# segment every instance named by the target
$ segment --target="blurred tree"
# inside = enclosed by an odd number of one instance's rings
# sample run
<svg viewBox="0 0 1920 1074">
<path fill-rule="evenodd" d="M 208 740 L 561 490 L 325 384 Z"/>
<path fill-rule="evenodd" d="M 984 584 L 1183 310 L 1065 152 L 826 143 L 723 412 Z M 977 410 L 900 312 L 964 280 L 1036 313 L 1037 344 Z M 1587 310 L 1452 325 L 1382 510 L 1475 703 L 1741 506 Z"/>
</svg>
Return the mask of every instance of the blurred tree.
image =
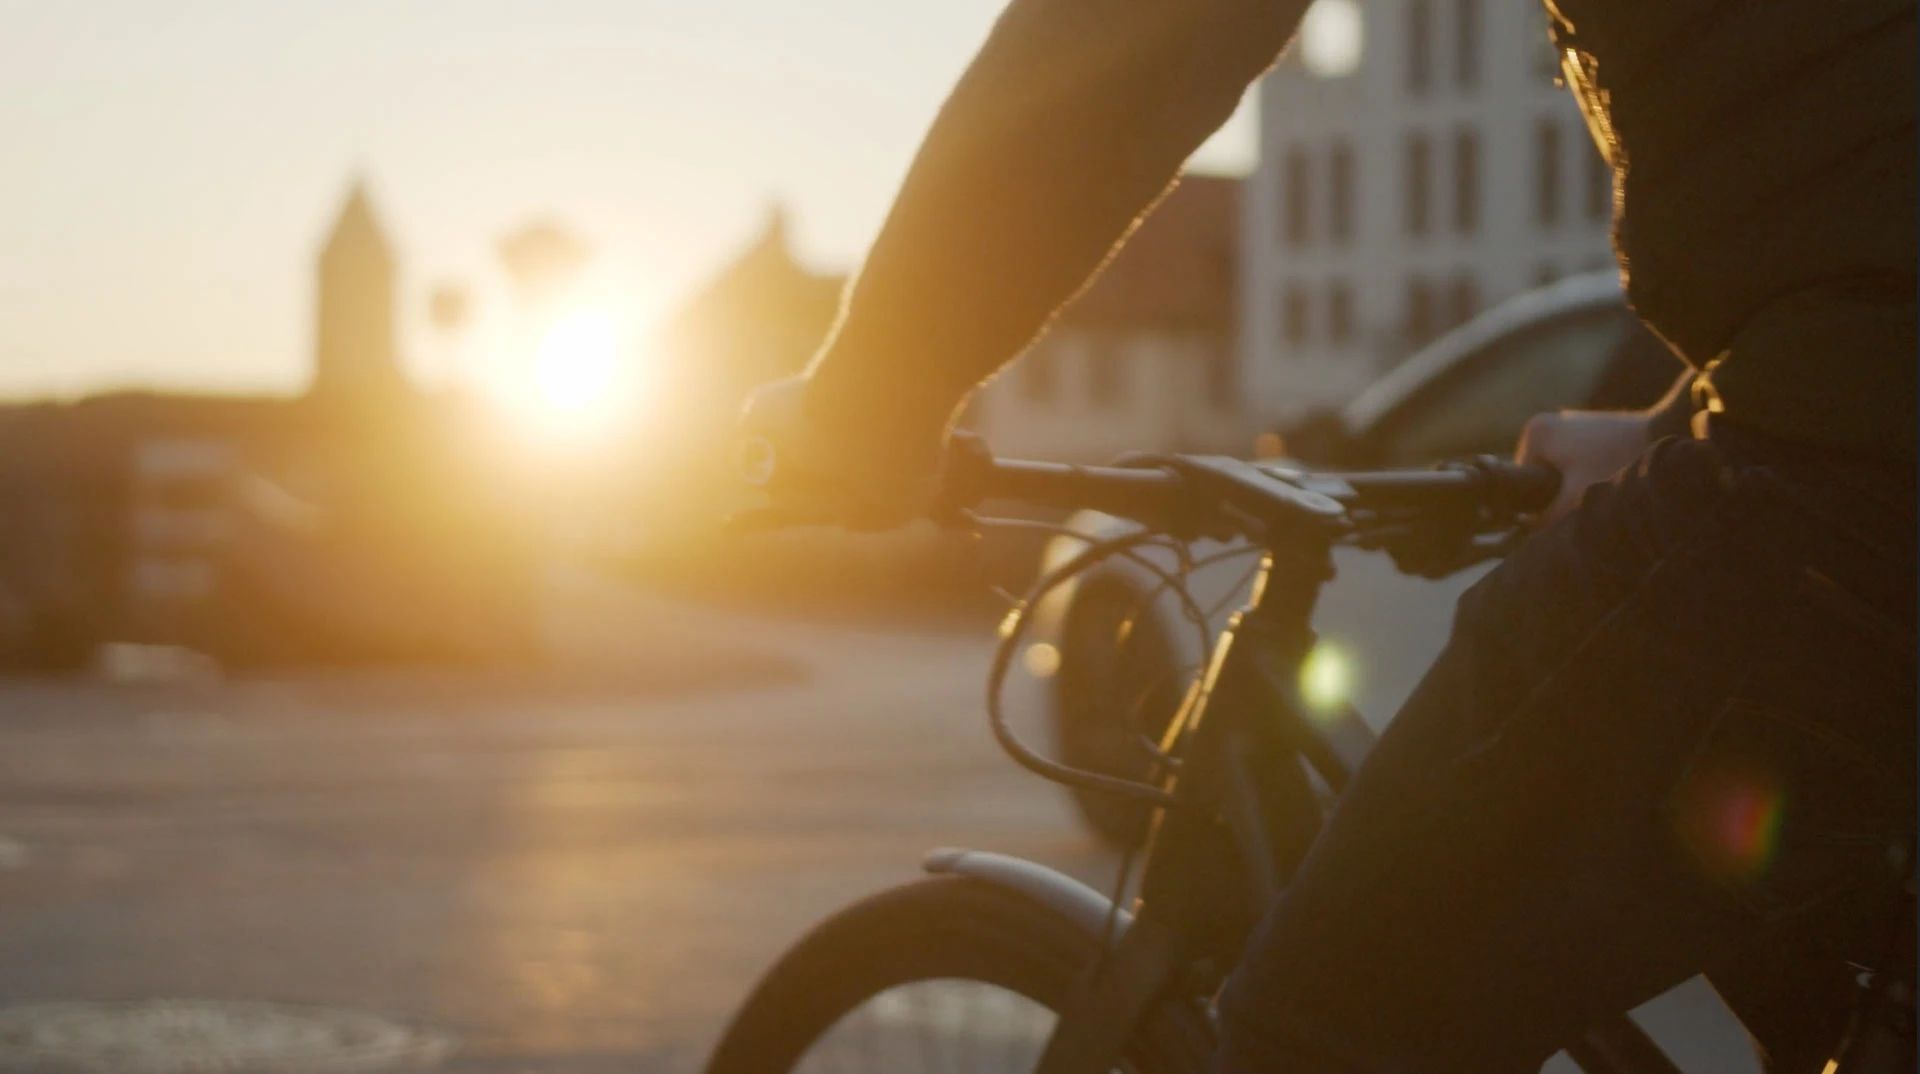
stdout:
<svg viewBox="0 0 1920 1074">
<path fill-rule="evenodd" d="M 499 255 L 521 297 L 536 308 L 546 305 L 569 290 L 576 282 L 594 253 L 591 245 L 558 223 L 547 221 L 535 221 L 516 229 L 501 240 L 498 246 Z"/>
<path fill-rule="evenodd" d="M 435 286 L 430 293 L 428 302 L 430 321 L 437 330 L 448 336 L 456 336 L 462 333 L 470 322 L 472 314 L 471 294 L 463 284 L 451 281 L 443 281 Z"/>
<path fill-rule="evenodd" d="M 457 281 L 440 281 L 430 291 L 428 297 L 428 318 L 439 336 L 437 381 L 442 390 L 460 391 L 464 387 L 462 380 L 473 375 L 462 354 L 464 336 L 473 318 L 473 305 L 471 293 L 465 285 Z"/>
</svg>

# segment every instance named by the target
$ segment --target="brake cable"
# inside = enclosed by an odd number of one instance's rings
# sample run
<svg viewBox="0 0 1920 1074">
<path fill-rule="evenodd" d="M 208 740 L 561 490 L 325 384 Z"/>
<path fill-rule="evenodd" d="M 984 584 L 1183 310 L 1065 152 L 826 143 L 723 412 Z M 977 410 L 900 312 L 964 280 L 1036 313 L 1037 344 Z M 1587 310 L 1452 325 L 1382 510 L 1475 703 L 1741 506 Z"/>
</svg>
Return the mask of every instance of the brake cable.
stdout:
<svg viewBox="0 0 1920 1074">
<path fill-rule="evenodd" d="M 1101 541 L 1089 541 L 1087 547 L 1043 576 L 1029 589 L 1025 598 L 1008 613 L 1000 628 L 1001 639 L 988 674 L 986 705 L 989 725 L 997 743 L 1018 764 L 1045 779 L 1063 785 L 1104 792 L 1145 801 L 1162 808 L 1172 804 L 1173 796 L 1161 787 L 1139 781 L 1074 768 L 1041 755 L 1021 742 L 1008 723 L 1001 696 L 1015 657 L 1030 625 L 1032 609 L 1050 592 L 1092 566 L 1109 559 L 1124 558 L 1175 584 L 1184 604 L 1191 606 L 1202 631 L 1206 630 L 1196 602 L 1179 587 L 1173 575 L 1132 550 L 1142 546 L 1166 542 L 1166 537 L 1144 529 Z M 1074 534 L 1075 538 L 1086 541 L 1085 535 Z"/>
</svg>

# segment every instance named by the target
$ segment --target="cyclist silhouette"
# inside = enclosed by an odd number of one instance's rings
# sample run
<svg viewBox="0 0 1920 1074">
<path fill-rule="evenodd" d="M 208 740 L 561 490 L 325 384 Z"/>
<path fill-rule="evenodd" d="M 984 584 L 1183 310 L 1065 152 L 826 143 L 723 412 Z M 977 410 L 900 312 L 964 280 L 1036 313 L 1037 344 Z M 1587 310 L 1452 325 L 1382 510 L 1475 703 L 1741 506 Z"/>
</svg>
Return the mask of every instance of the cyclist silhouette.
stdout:
<svg viewBox="0 0 1920 1074">
<path fill-rule="evenodd" d="M 1566 490 L 1539 532 L 1460 600 L 1451 640 L 1371 756 L 1218 999 L 1221 1071 L 1532 1070 L 1583 1027 L 1703 971 L 1756 1034 L 1773 1070 L 1820 1070 L 1842 1030 L 1858 967 L 1880 958 L 1892 895 L 1907 870 L 1915 803 L 1915 1 L 1547 0 L 1564 72 L 1616 177 L 1614 241 L 1633 307 L 1690 367 L 1666 402 L 1649 413 L 1541 415 L 1529 427 L 1518 452 L 1562 469 Z M 826 346 L 805 377 L 763 390 L 747 419 L 831 483 L 851 525 L 885 528 L 925 508 L 952 415 L 974 385 L 1015 356 L 1091 275 L 1288 41 L 1306 5 L 1298 0 L 1013 0 L 934 122 Z"/>
</svg>

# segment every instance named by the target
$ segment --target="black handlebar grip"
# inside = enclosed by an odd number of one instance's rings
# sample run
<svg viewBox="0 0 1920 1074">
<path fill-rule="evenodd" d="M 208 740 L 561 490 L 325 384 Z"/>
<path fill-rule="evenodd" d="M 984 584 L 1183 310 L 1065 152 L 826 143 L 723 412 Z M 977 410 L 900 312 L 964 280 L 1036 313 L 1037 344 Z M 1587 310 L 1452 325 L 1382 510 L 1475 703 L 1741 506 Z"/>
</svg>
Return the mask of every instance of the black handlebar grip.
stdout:
<svg viewBox="0 0 1920 1074">
<path fill-rule="evenodd" d="M 976 434 L 963 430 L 956 430 L 950 435 L 942 468 L 941 488 L 936 500 L 936 511 L 944 513 L 972 508 L 991 494 L 996 462 L 995 458 L 983 440 Z"/>
<path fill-rule="evenodd" d="M 1553 502 L 1561 490 L 1562 476 L 1556 468 L 1542 463 L 1520 463 L 1499 459 L 1482 462 L 1494 484 L 1494 500 L 1507 509 L 1523 513 L 1543 510 Z"/>
</svg>

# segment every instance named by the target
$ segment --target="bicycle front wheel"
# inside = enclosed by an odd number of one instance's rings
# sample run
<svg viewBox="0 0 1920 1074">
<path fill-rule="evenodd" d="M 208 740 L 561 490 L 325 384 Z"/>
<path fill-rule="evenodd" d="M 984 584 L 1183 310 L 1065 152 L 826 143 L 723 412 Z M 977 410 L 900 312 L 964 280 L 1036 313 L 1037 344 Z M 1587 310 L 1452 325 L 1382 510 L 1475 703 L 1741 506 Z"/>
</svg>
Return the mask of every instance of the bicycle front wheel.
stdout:
<svg viewBox="0 0 1920 1074">
<path fill-rule="evenodd" d="M 1060 1006 L 1096 952 L 1096 941 L 1056 913 L 1010 891 L 970 878 L 943 875 L 893 889 L 856 904 L 815 927 L 766 974 L 727 1029 L 707 1066 L 707 1074 L 824 1074 L 829 1071 L 944 1072 L 959 1074 L 1022 1074 L 1033 1069 L 1051 1032 Z M 1131 1074 L 1199 1074 L 1211 1053 L 1212 1035 L 1203 1010 L 1195 1003 L 1162 1003 L 1149 1012 L 1128 1045 L 1120 1067 Z"/>
</svg>

